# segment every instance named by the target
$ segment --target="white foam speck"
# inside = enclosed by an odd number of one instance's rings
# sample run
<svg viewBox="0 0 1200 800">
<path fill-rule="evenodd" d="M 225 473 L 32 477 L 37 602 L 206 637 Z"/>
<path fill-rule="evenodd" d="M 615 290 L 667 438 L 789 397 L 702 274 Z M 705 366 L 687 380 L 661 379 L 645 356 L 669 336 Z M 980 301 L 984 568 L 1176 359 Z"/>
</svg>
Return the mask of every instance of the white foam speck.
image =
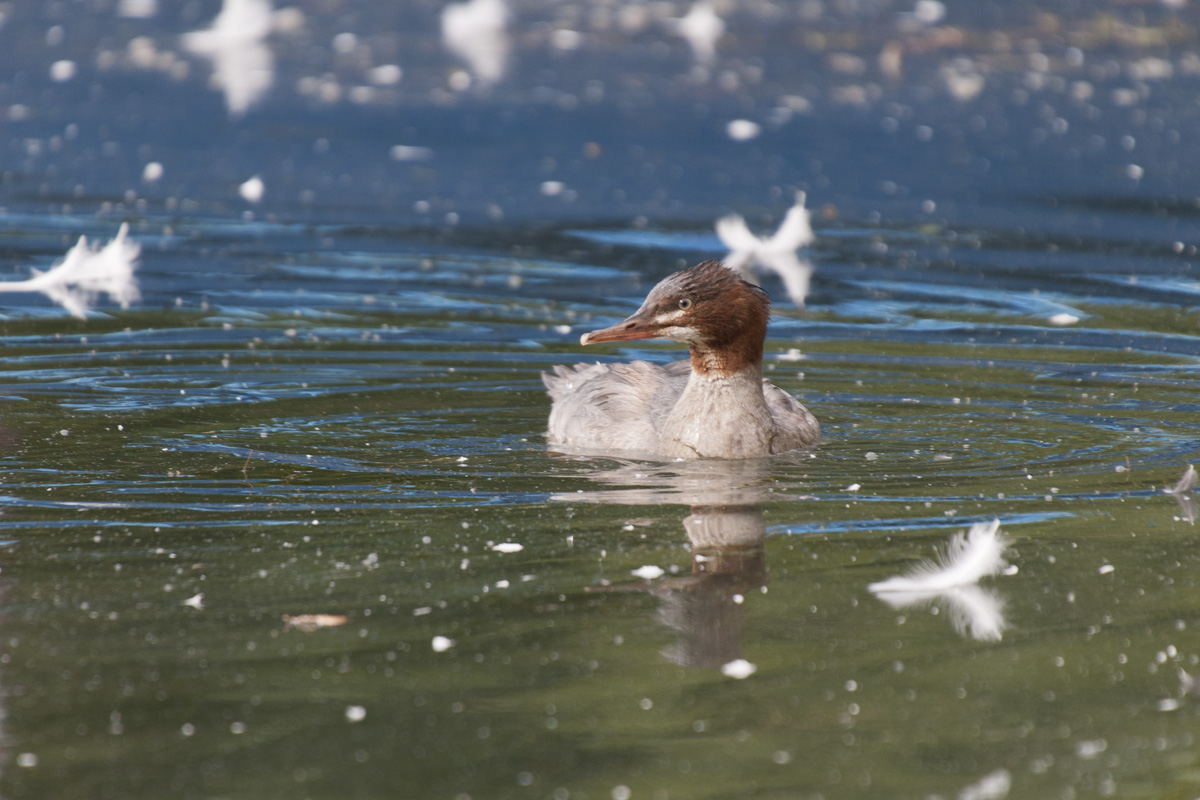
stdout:
<svg viewBox="0 0 1200 800">
<path fill-rule="evenodd" d="M 744 659 L 738 659 L 724 664 L 721 668 L 721 672 L 728 677 L 740 680 L 748 677 L 758 670 L 756 665 Z"/>
<path fill-rule="evenodd" d="M 566 29 L 554 30 L 551 36 L 551 43 L 556 49 L 567 51 L 578 49 L 583 42 L 583 35 L 577 31 Z"/>
<path fill-rule="evenodd" d="M 522 544 L 511 542 L 505 542 L 492 545 L 492 550 L 501 553 L 514 553 L 519 552 L 525 548 Z"/>
<path fill-rule="evenodd" d="M 402 69 L 398 65 L 388 64 L 374 67 L 369 71 L 368 75 L 371 82 L 378 86 L 388 86 L 397 84 L 401 81 L 403 73 Z"/>
<path fill-rule="evenodd" d="M 738 119 L 729 122 L 726 128 L 727 135 L 732 139 L 736 141 L 749 141 L 759 136 L 761 132 L 761 126 L 753 121 L 742 119 Z"/>
<path fill-rule="evenodd" d="M 1012 781 L 1011 774 L 1005 769 L 1001 768 L 994 771 L 960 790 L 957 796 L 961 800 L 1003 800 L 1009 793 Z"/>
<path fill-rule="evenodd" d="M 242 198 L 248 202 L 254 204 L 260 202 L 265 192 L 265 185 L 260 177 L 255 176 L 241 184 L 238 191 Z"/>
<path fill-rule="evenodd" d="M 443 652 L 455 646 L 456 642 L 454 640 L 444 636 L 438 635 L 433 637 L 431 645 L 434 652 Z"/>
<path fill-rule="evenodd" d="M 647 580 L 653 580 L 662 576 L 665 571 L 660 567 L 652 565 L 646 565 L 631 571 L 634 576 Z"/>
<path fill-rule="evenodd" d="M 120 0 L 117 9 L 117 16 L 125 18 L 137 18 L 146 19 L 154 17 L 158 13 L 157 0 Z"/>
<path fill-rule="evenodd" d="M 1079 322 L 1080 318 L 1078 316 L 1065 312 L 1052 315 L 1048 320 L 1052 324 L 1058 326 L 1065 326 L 1072 325 Z"/>
<path fill-rule="evenodd" d="M 65 82 L 74 78 L 77 71 L 77 67 L 75 62 L 70 60 L 60 60 L 53 63 L 50 68 L 50 77 L 57 82 Z"/>
<path fill-rule="evenodd" d="M 401 145 L 394 145 L 390 151 L 390 156 L 393 160 L 403 162 L 430 160 L 434 154 L 431 148 L 423 146 Z"/>
</svg>

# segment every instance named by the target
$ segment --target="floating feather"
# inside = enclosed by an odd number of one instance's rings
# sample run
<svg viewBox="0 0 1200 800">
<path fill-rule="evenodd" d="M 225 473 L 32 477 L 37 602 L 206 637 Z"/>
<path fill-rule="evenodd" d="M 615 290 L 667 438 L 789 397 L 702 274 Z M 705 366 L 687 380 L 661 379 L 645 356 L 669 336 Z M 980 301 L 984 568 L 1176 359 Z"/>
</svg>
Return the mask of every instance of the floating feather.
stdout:
<svg viewBox="0 0 1200 800">
<path fill-rule="evenodd" d="M 224 93 L 228 114 L 233 117 L 241 117 L 267 94 L 274 82 L 275 68 L 273 55 L 266 42 L 273 25 L 273 10 L 271 0 L 223 0 L 221 10 L 209 28 L 184 34 L 182 40 L 184 48 L 195 54 L 212 60 L 214 67 L 213 81 Z"/>
<path fill-rule="evenodd" d="M 443 43 L 449 51 L 466 62 L 474 76 L 487 84 L 498 83 L 505 75 L 511 43 L 507 28 L 509 16 L 509 10 L 504 0 L 469 0 L 465 2 L 444 6 L 441 19 Z"/>
<path fill-rule="evenodd" d="M 735 214 L 720 218 L 715 225 L 717 235 L 730 251 L 725 260 L 726 265 L 746 277 L 752 264 L 758 264 L 777 273 L 781 278 L 790 297 L 799 307 L 805 304 L 813 267 L 796 256 L 796 251 L 811 244 L 815 239 L 810 220 L 810 213 L 805 205 L 806 195 L 802 190 L 796 193 L 796 202 L 788 211 L 778 230 L 770 237 L 758 237 L 750 231 L 743 217 Z"/>
<path fill-rule="evenodd" d="M 1005 568 L 1004 554 L 1009 542 L 999 531 L 999 520 L 988 523 L 976 523 L 966 534 L 956 533 L 951 539 L 945 552 L 912 568 L 907 574 L 869 585 L 869 589 L 879 598 L 894 608 L 942 604 L 948 612 L 954 629 L 961 635 L 984 641 L 999 641 L 1007 625 L 1004 613 L 1004 600 L 994 589 L 978 587 L 977 582 L 983 577 L 996 574 Z"/>
<path fill-rule="evenodd" d="M 1009 542 L 999 530 L 999 519 L 987 523 L 977 523 L 965 534 L 957 533 L 952 536 L 946 551 L 938 555 L 937 559 L 920 563 L 903 575 L 869 585 L 868 589 L 876 594 L 894 592 L 923 593 L 944 591 L 952 588 L 972 585 L 985 577 L 997 574 L 1007 566 L 1003 556 Z"/>
<path fill-rule="evenodd" d="M 697 63 L 703 66 L 710 66 L 716 61 L 716 44 L 725 31 L 725 22 L 716 12 L 711 2 L 701 0 L 692 5 L 688 13 L 684 17 L 668 21 L 673 33 L 682 37 L 688 42 Z"/>
<path fill-rule="evenodd" d="M 67 253 L 64 260 L 45 272 L 32 269 L 33 277 L 23 281 L 0 282 L 0 292 L 35 292 L 43 294 L 76 317 L 85 318 L 88 310 L 101 294 L 106 294 L 125 309 L 139 300 L 140 294 L 135 276 L 140 245 L 127 239 L 128 224 L 122 224 L 116 237 L 99 250 L 91 246 L 84 235 Z"/>
<path fill-rule="evenodd" d="M 1008 625 L 1004 614 L 1005 600 L 993 589 L 970 585 L 935 591 L 916 592 L 908 591 L 894 591 L 876 592 L 879 598 L 895 609 L 918 607 L 941 604 L 948 613 L 954 630 L 960 635 L 983 641 L 999 641 Z"/>
<path fill-rule="evenodd" d="M 1200 483 L 1200 479 L 1194 466 L 1189 464 L 1188 468 L 1175 485 L 1171 488 L 1163 491 L 1170 494 L 1181 495 L 1195 489 Z"/>
<path fill-rule="evenodd" d="M 972 585 L 950 589 L 937 595 L 947 603 L 953 629 L 961 636 L 967 636 L 980 641 L 1000 641 L 1007 624 L 1004 614 L 1005 601 L 994 589 Z"/>
</svg>

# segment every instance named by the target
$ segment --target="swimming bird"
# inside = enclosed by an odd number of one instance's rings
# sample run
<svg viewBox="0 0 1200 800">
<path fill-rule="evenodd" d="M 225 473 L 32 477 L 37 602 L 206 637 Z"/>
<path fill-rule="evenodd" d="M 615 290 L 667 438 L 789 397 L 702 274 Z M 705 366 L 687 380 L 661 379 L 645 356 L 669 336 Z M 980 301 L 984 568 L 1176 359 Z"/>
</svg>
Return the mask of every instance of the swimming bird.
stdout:
<svg viewBox="0 0 1200 800">
<path fill-rule="evenodd" d="M 549 422 L 548 440 L 551 445 L 592 452 L 622 451 L 660 458 L 743 458 L 763 456 L 813 446 L 821 437 L 818 421 L 801 403 L 762 378 L 762 358 L 769 313 L 769 298 L 761 289 L 745 281 L 714 259 L 666 277 L 653 288 L 637 312 L 618 324 L 582 335 L 581 345 L 655 338 L 668 339 L 689 345 L 691 360 L 659 365 L 643 362 L 559 366 L 542 377 L 553 401 Z"/>
</svg>

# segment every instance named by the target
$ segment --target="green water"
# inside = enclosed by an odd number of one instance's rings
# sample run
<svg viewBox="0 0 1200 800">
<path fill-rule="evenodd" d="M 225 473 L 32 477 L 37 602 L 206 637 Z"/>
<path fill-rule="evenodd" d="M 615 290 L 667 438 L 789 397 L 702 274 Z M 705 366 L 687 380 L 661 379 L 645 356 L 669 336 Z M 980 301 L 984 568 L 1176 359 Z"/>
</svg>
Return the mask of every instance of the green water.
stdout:
<svg viewBox="0 0 1200 800">
<path fill-rule="evenodd" d="M 1200 546 L 1183 502 L 1164 492 L 1196 454 L 1192 367 L 1181 359 L 1136 353 L 1118 368 L 1105 352 L 1052 347 L 814 341 L 801 361 L 773 360 L 770 377 L 805 400 L 824 422 L 826 439 L 817 450 L 756 463 L 658 464 L 548 454 L 540 437 L 549 406 L 536 377 L 542 365 L 576 357 L 570 346 L 532 359 L 508 348 L 502 362 L 447 347 L 282 336 L 230 354 L 212 346 L 131 349 L 103 336 L 21 340 L 22 323 L 9 322 L 4 431 L 3 655 L 0 659 L 10 765 L 2 778 L 6 797 L 850 798 L 951 796 L 1000 770 L 1015 797 L 1189 797 L 1200 788 L 1196 711 L 1185 675 L 1199 670 Z M 896 610 L 865 589 L 943 548 L 951 533 L 996 516 L 1002 520 L 1014 569 L 981 585 L 1004 619 L 999 641 L 976 637 L 945 599 Z M 330 363 L 355 376 L 337 391 L 297 390 L 280 399 L 171 405 L 164 396 L 220 385 L 231 369 L 288 382 Z M 157 408 L 105 407 L 123 369 L 154 376 L 128 391 L 161 393 Z M 345 623 L 307 631 L 285 625 L 284 615 L 339 614 Z M 756 668 L 748 678 L 727 677 L 719 667 L 742 658 Z M 647 564 L 665 571 L 650 581 L 630 574 Z M 131 313 L 115 329 L 152 327 Z"/>
</svg>

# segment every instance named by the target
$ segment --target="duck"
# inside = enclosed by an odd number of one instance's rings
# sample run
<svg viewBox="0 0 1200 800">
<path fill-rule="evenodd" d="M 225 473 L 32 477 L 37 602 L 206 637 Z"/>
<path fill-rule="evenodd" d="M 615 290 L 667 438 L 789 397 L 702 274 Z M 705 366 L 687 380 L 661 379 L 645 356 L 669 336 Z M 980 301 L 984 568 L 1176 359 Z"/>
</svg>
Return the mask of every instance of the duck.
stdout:
<svg viewBox="0 0 1200 800">
<path fill-rule="evenodd" d="M 690 359 L 660 365 L 643 361 L 560 365 L 541 376 L 552 401 L 546 440 L 553 447 L 576 452 L 634 454 L 665 460 L 711 458 L 734 459 L 762 457 L 812 447 L 820 441 L 820 426 L 813 414 L 791 395 L 762 378 L 762 361 L 770 309 L 768 294 L 716 260 L 708 260 L 665 278 L 651 290 L 637 312 L 615 325 L 583 334 L 581 345 L 648 339 L 666 339 L 688 345 Z"/>
</svg>

